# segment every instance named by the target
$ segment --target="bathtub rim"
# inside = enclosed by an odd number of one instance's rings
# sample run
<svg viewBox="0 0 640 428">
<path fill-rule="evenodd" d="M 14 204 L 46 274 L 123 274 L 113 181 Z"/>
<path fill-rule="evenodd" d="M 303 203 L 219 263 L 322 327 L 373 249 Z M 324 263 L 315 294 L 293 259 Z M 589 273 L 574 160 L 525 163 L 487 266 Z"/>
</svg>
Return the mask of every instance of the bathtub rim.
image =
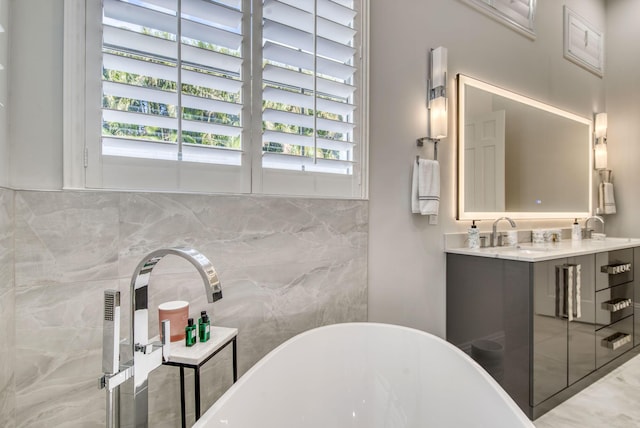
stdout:
<svg viewBox="0 0 640 428">
<path fill-rule="evenodd" d="M 494 378 L 490 375 L 474 360 L 464 352 L 454 345 L 438 336 L 415 328 L 395 324 L 375 322 L 344 322 L 315 327 L 300 333 L 288 339 L 272 350 L 263 357 L 250 368 L 217 400 L 211 406 L 193 426 L 195 428 L 199 427 L 209 419 L 211 415 L 217 412 L 234 395 L 236 390 L 240 388 L 251 378 L 251 374 L 267 363 L 273 358 L 280 353 L 283 348 L 321 330 L 352 327 L 381 328 L 391 329 L 418 334 L 443 345 L 458 355 L 473 366 L 483 379 L 487 381 L 492 389 L 500 396 L 511 411 L 526 426 L 535 428 L 533 423 L 518 406 L 515 402 L 497 382 Z"/>
</svg>

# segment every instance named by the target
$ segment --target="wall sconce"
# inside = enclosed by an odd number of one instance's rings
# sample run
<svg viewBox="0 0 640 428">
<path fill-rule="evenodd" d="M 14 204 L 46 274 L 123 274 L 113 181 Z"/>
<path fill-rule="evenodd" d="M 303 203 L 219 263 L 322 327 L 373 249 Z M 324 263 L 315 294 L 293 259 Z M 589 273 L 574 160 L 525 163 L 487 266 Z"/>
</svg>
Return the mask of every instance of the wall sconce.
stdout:
<svg viewBox="0 0 640 428">
<path fill-rule="evenodd" d="M 441 139 L 447 137 L 448 127 L 448 103 L 446 90 L 447 84 L 447 49 L 443 47 L 439 47 L 430 50 L 429 57 L 429 75 L 427 83 L 427 105 L 429 113 L 429 136 L 418 139 L 417 142 L 418 146 L 422 146 L 425 140 L 435 141 L 437 151 L 437 142 Z"/>
<path fill-rule="evenodd" d="M 438 47 L 430 51 L 430 74 L 428 90 L 429 128 L 429 138 L 436 139 L 446 138 L 448 127 L 448 113 L 447 115 L 448 106 L 446 90 L 447 82 L 447 49 L 443 47 Z"/>
<path fill-rule="evenodd" d="M 594 168 L 598 170 L 607 168 L 607 146 L 606 142 L 607 126 L 607 113 L 599 113 L 595 115 L 594 138 Z"/>
</svg>

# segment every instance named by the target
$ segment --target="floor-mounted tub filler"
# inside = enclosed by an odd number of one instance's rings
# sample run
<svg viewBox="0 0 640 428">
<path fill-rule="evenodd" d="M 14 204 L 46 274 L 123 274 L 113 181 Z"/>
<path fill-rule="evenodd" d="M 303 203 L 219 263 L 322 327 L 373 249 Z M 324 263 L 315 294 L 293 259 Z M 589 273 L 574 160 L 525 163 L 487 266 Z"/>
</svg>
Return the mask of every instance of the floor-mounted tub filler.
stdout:
<svg viewBox="0 0 640 428">
<path fill-rule="evenodd" d="M 245 374 L 205 413 L 193 427 L 260 428 L 412 428 L 436 427 L 465 428 L 471 427 L 504 428 L 535 427 L 532 423 L 494 380 L 473 360 L 457 348 L 435 336 L 412 328 L 372 323 L 346 323 L 321 327 L 296 336 L 269 353 Z"/>
<path fill-rule="evenodd" d="M 120 292 L 116 290 L 105 290 L 103 329 L 103 374 L 99 379 L 99 387 L 106 390 L 106 427 L 126 427 L 147 428 L 149 423 L 148 412 L 148 375 L 170 357 L 170 320 L 162 320 L 161 329 L 163 342 L 150 342 L 148 323 L 148 294 L 149 282 L 152 271 L 159 261 L 168 255 L 181 257 L 193 265 L 201 277 L 208 301 L 212 303 L 222 298 L 222 289 L 215 269 L 209 260 L 197 250 L 186 247 L 161 248 L 148 254 L 137 265 L 131 280 L 129 297 L 131 314 L 130 335 L 128 339 L 120 341 Z"/>
</svg>

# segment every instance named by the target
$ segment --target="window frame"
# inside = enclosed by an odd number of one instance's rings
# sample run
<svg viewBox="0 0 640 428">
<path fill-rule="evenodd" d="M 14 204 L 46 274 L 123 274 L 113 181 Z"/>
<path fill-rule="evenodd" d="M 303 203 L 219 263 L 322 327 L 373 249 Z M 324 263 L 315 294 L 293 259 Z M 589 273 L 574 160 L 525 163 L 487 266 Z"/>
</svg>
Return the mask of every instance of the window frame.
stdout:
<svg viewBox="0 0 640 428">
<path fill-rule="evenodd" d="M 354 118 L 359 134 L 358 143 L 354 148 L 354 166 L 352 175 L 346 175 L 262 168 L 262 57 L 255 59 L 246 54 L 242 70 L 243 76 L 258 76 L 243 78 L 243 98 L 252 100 L 243 105 L 242 121 L 242 166 L 236 166 L 150 159 L 103 156 L 101 152 L 101 126 L 90 126 L 101 123 L 102 117 L 100 98 L 102 94 L 101 88 L 102 44 L 102 2 L 87 2 L 83 0 L 64 0 L 63 147 L 63 189 L 91 189 L 203 193 L 262 194 L 347 199 L 368 199 L 368 95 L 369 72 L 368 68 L 369 14 L 368 0 L 354 0 L 358 5 L 359 30 L 357 35 L 360 46 L 356 58 L 359 63 L 356 80 L 358 106 Z M 262 0 L 242 0 L 243 11 L 253 10 L 253 18 L 246 11 L 242 24 L 249 26 L 243 42 L 243 52 L 250 52 L 253 45 L 262 46 Z"/>
</svg>

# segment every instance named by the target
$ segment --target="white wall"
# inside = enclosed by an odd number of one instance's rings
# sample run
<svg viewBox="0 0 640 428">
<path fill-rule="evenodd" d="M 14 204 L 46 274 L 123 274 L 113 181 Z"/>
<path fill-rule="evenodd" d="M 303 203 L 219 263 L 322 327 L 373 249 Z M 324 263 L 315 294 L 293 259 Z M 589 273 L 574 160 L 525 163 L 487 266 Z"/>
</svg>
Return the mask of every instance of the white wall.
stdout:
<svg viewBox="0 0 640 428">
<path fill-rule="evenodd" d="M 638 162 L 640 158 L 640 77 L 638 71 L 640 64 L 640 51 L 637 44 L 640 39 L 640 27 L 637 20 L 640 15 L 640 2 L 636 0 L 616 0 L 607 2 L 606 81 L 608 124 L 608 150 L 609 167 L 612 171 L 617 209 L 617 214 L 606 216 L 606 226 L 608 235 L 621 236 L 640 237 L 640 229 L 638 225 L 638 212 L 640 212 L 640 200 L 638 193 L 640 178 Z"/>
<path fill-rule="evenodd" d="M 10 30 L 8 16 L 9 6 L 6 0 L 0 0 L 0 24 L 5 29 L 5 33 L 0 33 L 0 64 L 4 65 L 4 70 L 0 70 L 0 103 L 5 106 L 0 108 L 0 186 L 8 186 L 8 172 L 9 164 L 8 159 L 9 149 L 7 137 L 7 109 L 8 107 L 7 98 L 8 93 L 7 89 L 8 63 L 8 43 Z"/>
<path fill-rule="evenodd" d="M 463 73 L 587 117 L 604 109 L 604 81 L 563 58 L 563 2 L 590 21 L 598 28 L 605 28 L 605 9 L 604 0 L 577 0 L 562 2 L 555 0 L 539 0 L 536 17 L 537 39 L 532 41 L 459 1 L 425 0 L 407 0 L 400 2 L 371 0 L 371 76 L 369 288 L 369 319 L 411 326 L 441 335 L 445 335 L 445 256 L 443 252 L 443 234 L 466 230 L 468 223 L 455 221 L 456 185 L 455 74 Z M 427 219 L 410 213 L 410 193 L 411 167 L 416 155 L 431 156 L 431 143 L 420 149 L 415 146 L 415 139 L 426 135 L 426 67 L 428 49 L 443 45 L 448 48 L 449 62 L 450 123 L 449 136 L 439 144 L 439 159 L 441 163 L 441 199 L 439 225 L 429 225 Z M 566 220 L 540 222 L 536 224 L 570 226 Z M 532 222 L 518 221 L 519 228 L 531 227 Z M 490 221 L 479 224 L 482 231 L 490 229 Z"/>
<path fill-rule="evenodd" d="M 9 0 L 11 18 L 10 55 L 9 122 L 8 130 L 11 147 L 9 171 L 9 185 L 14 188 L 25 189 L 60 189 L 62 185 L 62 72 L 63 0 Z"/>
</svg>

